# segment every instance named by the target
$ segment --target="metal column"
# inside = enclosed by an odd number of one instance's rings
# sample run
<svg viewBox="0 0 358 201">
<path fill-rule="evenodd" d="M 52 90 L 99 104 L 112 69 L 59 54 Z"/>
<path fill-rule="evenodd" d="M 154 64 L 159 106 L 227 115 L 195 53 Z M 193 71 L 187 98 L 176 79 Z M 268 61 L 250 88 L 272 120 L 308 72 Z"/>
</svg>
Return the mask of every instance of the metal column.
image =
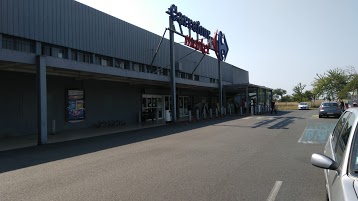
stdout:
<svg viewBox="0 0 358 201">
<path fill-rule="evenodd" d="M 246 108 L 246 114 L 249 114 L 249 110 L 251 103 L 250 105 L 251 100 L 249 100 L 249 94 L 248 85 L 246 88 L 246 94 L 245 92 L 246 96 L 246 106 L 247 110 Z"/>
<path fill-rule="evenodd" d="M 46 72 L 46 58 L 43 56 L 37 56 L 36 72 L 37 92 L 37 98 L 38 122 L 37 120 L 38 128 L 38 145 L 45 144 L 47 143 L 47 93 Z"/>
<path fill-rule="evenodd" d="M 175 64 L 174 45 L 174 27 L 173 20 L 169 15 L 169 19 L 170 37 L 170 64 L 171 72 L 170 70 L 171 78 L 171 108 L 172 122 L 176 123 L 176 91 L 175 72 Z"/>
<path fill-rule="evenodd" d="M 223 103 L 222 90 L 223 92 L 222 87 L 222 78 L 221 71 L 221 67 L 220 63 L 221 65 L 220 59 L 218 59 L 218 72 L 219 88 L 219 95 L 220 109 L 219 107 L 220 111 L 220 115 L 223 115 Z"/>
</svg>

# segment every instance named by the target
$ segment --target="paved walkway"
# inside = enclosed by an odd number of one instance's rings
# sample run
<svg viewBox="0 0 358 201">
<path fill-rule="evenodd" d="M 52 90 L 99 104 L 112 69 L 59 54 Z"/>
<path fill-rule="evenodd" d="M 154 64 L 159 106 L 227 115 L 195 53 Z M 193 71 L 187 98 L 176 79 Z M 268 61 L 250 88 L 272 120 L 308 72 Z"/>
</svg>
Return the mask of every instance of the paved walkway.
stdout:
<svg viewBox="0 0 358 201">
<path fill-rule="evenodd" d="M 48 134 L 48 144 L 53 143 L 67 141 L 92 137 L 112 134 L 143 129 L 153 127 L 171 125 L 164 122 L 148 121 L 150 122 L 139 123 L 121 126 L 104 128 L 94 128 L 96 127 L 89 128 L 72 130 L 59 132 L 54 134 Z M 0 151 L 12 150 L 27 147 L 36 146 L 38 143 L 38 135 L 22 135 L 20 136 L 6 137 L 0 138 Z M 248 116 L 250 114 L 246 114 L 242 116 L 234 115 L 229 115 L 225 117 L 231 117 L 240 118 Z M 188 118 L 183 118 L 176 120 L 179 122 L 188 122 Z M 192 123 L 197 122 L 194 119 Z M 216 117 L 211 120 L 217 119 Z M 210 118 L 206 119 L 210 121 Z"/>
<path fill-rule="evenodd" d="M 147 122 L 121 126 L 104 128 L 91 128 L 79 129 L 67 131 L 60 132 L 53 134 L 48 134 L 48 143 L 53 143 L 73 140 L 92 137 L 111 134 L 129 131 L 137 130 L 142 129 L 159 126 L 169 125 L 161 122 L 158 123 L 154 121 L 155 122 Z M 10 150 L 15 149 L 33 146 L 36 146 L 38 141 L 38 135 L 21 135 L 23 136 L 4 137 L 0 139 L 0 151 Z"/>
</svg>

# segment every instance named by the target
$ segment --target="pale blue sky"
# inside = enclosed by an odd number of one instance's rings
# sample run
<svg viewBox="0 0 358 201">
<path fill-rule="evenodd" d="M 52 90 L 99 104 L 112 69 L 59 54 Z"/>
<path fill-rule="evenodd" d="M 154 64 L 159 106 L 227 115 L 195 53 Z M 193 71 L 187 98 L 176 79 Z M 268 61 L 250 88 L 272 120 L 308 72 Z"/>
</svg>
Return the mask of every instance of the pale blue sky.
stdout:
<svg viewBox="0 0 358 201">
<path fill-rule="evenodd" d="M 165 29 L 168 25 L 168 16 L 165 12 L 173 3 L 178 7 L 178 11 L 195 21 L 200 21 L 201 25 L 213 33 L 217 29 L 225 33 L 230 50 L 226 62 L 249 71 L 250 83 L 261 85 L 275 89 L 280 88 L 287 90 L 289 96 L 293 93 L 292 89 L 299 83 L 306 84 L 305 90 L 311 89 L 311 85 L 317 73 L 322 74 L 331 69 L 340 68 L 344 69 L 348 66 L 354 66 L 358 71 L 358 0 L 352 0 L 224 0 L 218 1 L 208 0 L 204 1 L 180 0 L 133 0 L 129 1 L 115 0 L 78 0 L 80 2 L 159 35 L 163 34 Z M 185 40 L 179 36 L 176 36 L 177 43 Z M 211 52 L 210 55 L 214 57 L 215 53 Z"/>
</svg>

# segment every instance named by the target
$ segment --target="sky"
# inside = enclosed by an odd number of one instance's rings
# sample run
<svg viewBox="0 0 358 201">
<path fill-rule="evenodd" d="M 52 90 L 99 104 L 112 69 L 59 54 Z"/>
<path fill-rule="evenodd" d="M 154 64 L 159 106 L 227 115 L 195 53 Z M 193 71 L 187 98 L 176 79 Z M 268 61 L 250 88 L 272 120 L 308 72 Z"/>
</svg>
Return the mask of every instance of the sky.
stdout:
<svg viewBox="0 0 358 201">
<path fill-rule="evenodd" d="M 358 0 L 352 0 L 224 0 L 218 1 L 208 0 L 204 1 L 180 0 L 132 0 L 128 1 L 116 0 L 77 0 L 80 2 L 101 11 L 161 36 L 169 25 L 167 10 L 173 4 L 177 5 L 178 11 L 195 21 L 199 21 L 202 26 L 213 33 L 217 30 L 221 31 L 225 34 L 229 48 L 226 62 L 249 72 L 250 83 L 275 89 L 279 88 L 286 90 L 288 95 L 292 95 L 294 87 L 300 83 L 306 86 L 303 91 L 312 89 L 311 83 L 317 78 L 317 74 L 322 75 L 329 70 L 338 68 L 344 70 L 351 65 L 358 71 Z M 185 40 L 180 36 L 175 36 L 175 42 L 182 42 Z M 215 53 L 210 51 L 210 56 L 215 57 Z M 169 33 L 164 36 L 169 39 Z"/>
</svg>

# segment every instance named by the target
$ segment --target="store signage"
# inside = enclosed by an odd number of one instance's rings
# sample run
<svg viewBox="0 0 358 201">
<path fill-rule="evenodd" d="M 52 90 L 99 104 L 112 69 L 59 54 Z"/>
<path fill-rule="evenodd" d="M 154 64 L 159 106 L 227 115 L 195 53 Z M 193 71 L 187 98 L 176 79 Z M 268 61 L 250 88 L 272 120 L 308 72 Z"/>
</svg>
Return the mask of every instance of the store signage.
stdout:
<svg viewBox="0 0 358 201">
<path fill-rule="evenodd" d="M 210 31 L 201 26 L 200 25 L 200 21 L 194 21 L 189 18 L 181 13 L 182 12 L 178 12 L 177 6 L 175 6 L 174 4 L 167 10 L 169 11 L 165 12 L 171 16 L 173 21 L 177 21 L 179 25 L 184 26 L 196 33 L 208 39 L 210 39 Z"/>
<path fill-rule="evenodd" d="M 195 40 L 191 37 L 190 36 L 186 36 L 185 38 L 185 42 L 184 44 L 195 49 L 200 51 L 204 54 L 209 54 L 210 46 L 210 45 L 203 43 L 203 39 L 197 40 Z"/>
<path fill-rule="evenodd" d="M 211 32 L 205 28 L 201 26 L 199 21 L 194 21 L 180 12 L 178 12 L 178 8 L 174 4 L 167 9 L 169 10 L 165 12 L 170 15 L 173 22 L 178 22 L 179 26 L 183 26 L 207 39 L 208 42 L 205 44 L 202 39 L 194 39 L 190 36 L 185 36 L 185 42 L 184 44 L 190 47 L 200 51 L 204 54 L 209 54 L 209 49 L 213 50 L 220 61 L 225 61 L 228 53 L 229 49 L 225 35 L 220 31 L 219 33 L 216 31 L 213 38 L 210 36 Z"/>
</svg>

